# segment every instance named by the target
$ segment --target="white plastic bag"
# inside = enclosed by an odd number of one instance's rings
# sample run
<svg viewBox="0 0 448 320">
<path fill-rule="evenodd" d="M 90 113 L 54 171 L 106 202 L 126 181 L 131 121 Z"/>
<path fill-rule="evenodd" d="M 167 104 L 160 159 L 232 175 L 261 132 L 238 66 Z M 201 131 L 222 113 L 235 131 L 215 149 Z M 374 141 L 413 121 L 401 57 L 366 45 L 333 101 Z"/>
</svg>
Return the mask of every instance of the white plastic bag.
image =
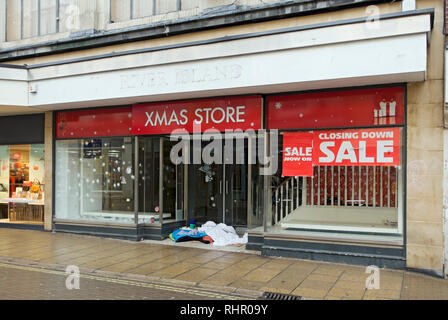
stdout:
<svg viewBox="0 0 448 320">
<path fill-rule="evenodd" d="M 248 240 L 248 236 L 247 232 L 241 239 L 237 234 L 234 228 L 223 223 L 217 224 L 211 221 L 208 221 L 199 228 L 199 232 L 204 232 L 213 239 L 213 246 L 224 246 L 236 244 L 246 244 Z"/>
</svg>

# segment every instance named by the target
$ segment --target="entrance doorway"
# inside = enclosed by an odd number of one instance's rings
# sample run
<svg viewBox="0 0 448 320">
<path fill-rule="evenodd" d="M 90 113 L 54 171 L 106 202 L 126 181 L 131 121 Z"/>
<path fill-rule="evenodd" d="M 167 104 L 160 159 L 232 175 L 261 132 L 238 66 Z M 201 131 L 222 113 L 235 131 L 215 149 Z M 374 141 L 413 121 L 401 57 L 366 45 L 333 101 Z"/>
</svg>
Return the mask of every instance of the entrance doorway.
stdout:
<svg viewBox="0 0 448 320">
<path fill-rule="evenodd" d="M 233 145 L 228 157 L 225 156 L 226 152 L 223 151 L 223 159 L 222 163 L 214 163 L 206 164 L 201 156 L 201 163 L 192 164 L 188 165 L 188 220 L 192 219 L 200 223 L 204 223 L 208 221 L 230 225 L 236 228 L 247 228 L 248 220 L 249 175 L 248 154 L 248 139 L 233 139 L 233 140 L 222 142 L 223 150 L 226 148 L 225 143 L 232 143 Z M 202 141 L 190 144 L 190 156 L 193 161 L 193 153 L 203 153 L 210 141 Z"/>
</svg>

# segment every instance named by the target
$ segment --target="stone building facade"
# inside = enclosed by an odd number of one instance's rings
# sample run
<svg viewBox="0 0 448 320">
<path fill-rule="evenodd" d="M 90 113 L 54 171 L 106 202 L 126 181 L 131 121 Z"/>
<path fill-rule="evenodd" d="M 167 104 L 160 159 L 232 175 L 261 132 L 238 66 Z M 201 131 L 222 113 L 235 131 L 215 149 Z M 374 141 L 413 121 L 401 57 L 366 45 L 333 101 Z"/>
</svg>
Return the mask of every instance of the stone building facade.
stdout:
<svg viewBox="0 0 448 320">
<path fill-rule="evenodd" d="M 441 0 L 374 1 L 370 0 L 297 0 L 285 1 L 263 0 L 171 0 L 167 1 L 117 0 L 22 0 L 0 0 L 0 116 L 20 122 L 19 116 L 27 114 L 43 114 L 45 174 L 44 183 L 45 191 L 43 229 L 139 239 L 156 235 L 162 237 L 194 216 L 194 210 L 190 208 L 195 199 L 187 196 L 175 207 L 183 216 L 167 215 L 174 222 L 164 224 L 163 186 L 158 194 L 159 203 L 141 218 L 156 219 L 155 225 L 140 222 L 141 209 L 138 203 L 140 185 L 136 182 L 134 192 L 131 224 L 110 222 L 105 220 L 88 221 L 69 215 L 61 217 L 57 207 L 66 202 L 58 194 L 58 151 L 64 140 L 56 135 L 61 117 L 70 117 L 72 110 L 96 110 L 118 106 L 133 106 L 144 103 L 163 103 L 199 99 L 225 97 L 256 95 L 263 99 L 261 129 L 269 129 L 268 102 L 279 95 L 296 94 L 300 102 L 301 94 L 377 88 L 401 87 L 404 93 L 404 122 L 398 125 L 401 131 L 401 161 L 397 193 L 398 230 L 389 232 L 382 227 L 369 230 L 357 220 L 337 228 L 329 227 L 327 215 L 311 231 L 306 228 L 317 223 L 299 224 L 291 232 L 274 228 L 278 215 L 266 199 L 273 196 L 273 177 L 255 182 L 249 178 L 246 202 L 243 207 L 249 218 L 242 223 L 249 234 L 248 247 L 266 254 L 415 269 L 441 276 L 446 275 L 446 199 L 446 112 L 446 73 L 444 67 L 446 47 L 446 3 Z M 305 194 L 305 178 L 290 183 L 293 197 Z M 314 127 L 315 130 L 344 130 L 351 126 Z M 129 135 L 134 147 L 144 138 Z M 253 189 L 261 183 L 267 188 L 260 191 Z M 183 180 L 184 194 L 191 186 Z M 231 206 L 223 200 L 221 211 Z M 297 199 L 295 207 L 305 204 Z M 275 199 L 283 203 L 287 198 Z M 19 142 L 12 139 L 11 146 Z M 326 202 L 325 209 L 332 210 Z M 93 137 L 78 135 L 84 139 Z"/>
</svg>

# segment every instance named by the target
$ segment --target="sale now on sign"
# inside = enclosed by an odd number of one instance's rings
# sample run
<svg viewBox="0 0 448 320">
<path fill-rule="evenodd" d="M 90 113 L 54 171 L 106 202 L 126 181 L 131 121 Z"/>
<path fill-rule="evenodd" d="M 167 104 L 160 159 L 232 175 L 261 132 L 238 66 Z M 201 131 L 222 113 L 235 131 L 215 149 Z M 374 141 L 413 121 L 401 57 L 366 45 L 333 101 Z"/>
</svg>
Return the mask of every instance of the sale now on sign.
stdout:
<svg viewBox="0 0 448 320">
<path fill-rule="evenodd" d="M 325 131 L 318 131 L 311 133 L 297 132 L 299 133 L 285 133 L 283 143 L 284 147 L 283 152 L 283 176 L 312 176 L 312 166 L 399 166 L 400 162 L 400 128 L 376 128 L 374 129 L 364 129 Z"/>
<path fill-rule="evenodd" d="M 312 164 L 313 156 L 312 152 L 313 148 L 313 133 L 295 133 L 285 132 L 283 136 L 283 165 L 282 176 L 313 176 L 313 166 Z"/>
</svg>

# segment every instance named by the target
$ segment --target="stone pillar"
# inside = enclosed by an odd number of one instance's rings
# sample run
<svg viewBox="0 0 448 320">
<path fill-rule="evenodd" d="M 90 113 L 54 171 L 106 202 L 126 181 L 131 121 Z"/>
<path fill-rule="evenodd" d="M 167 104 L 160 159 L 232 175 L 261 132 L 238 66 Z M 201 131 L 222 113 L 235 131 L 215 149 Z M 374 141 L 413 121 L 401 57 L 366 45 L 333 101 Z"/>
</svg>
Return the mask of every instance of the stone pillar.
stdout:
<svg viewBox="0 0 448 320">
<path fill-rule="evenodd" d="M 53 216 L 53 112 L 45 112 L 45 179 L 45 186 L 44 219 L 44 228 L 47 232 L 52 230 Z"/>
<path fill-rule="evenodd" d="M 443 2 L 435 0 L 417 0 L 417 9 L 430 8 L 435 8 L 434 24 L 428 49 L 428 60 L 426 81 L 418 83 L 409 83 L 407 95 L 407 172 L 406 237 L 407 267 L 412 268 L 426 270 L 442 277 L 444 268 L 443 187 L 443 171 L 444 166 L 443 157 L 443 67 L 444 46 L 443 25 Z"/>
<path fill-rule="evenodd" d="M 0 0 L 0 43 L 5 42 L 6 38 L 6 1 L 8 0 Z"/>
</svg>

